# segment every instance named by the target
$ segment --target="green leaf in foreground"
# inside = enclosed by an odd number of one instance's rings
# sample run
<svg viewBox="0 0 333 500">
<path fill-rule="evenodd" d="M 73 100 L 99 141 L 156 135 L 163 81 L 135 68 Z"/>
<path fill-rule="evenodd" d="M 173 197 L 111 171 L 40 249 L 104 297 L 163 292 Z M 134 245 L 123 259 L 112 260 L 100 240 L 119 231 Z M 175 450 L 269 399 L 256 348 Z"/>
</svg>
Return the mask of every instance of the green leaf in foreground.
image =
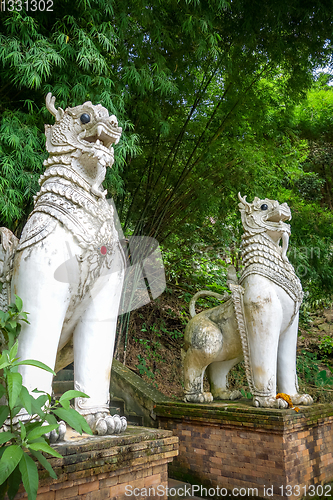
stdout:
<svg viewBox="0 0 333 500">
<path fill-rule="evenodd" d="M 37 458 L 37 459 L 40 463 L 48 472 L 53 479 L 57 479 L 57 475 L 56 474 L 49 463 L 47 459 L 43 456 L 41 452 L 34 450 L 30 449 L 31 454 Z"/>
<path fill-rule="evenodd" d="M 22 385 L 22 378 L 21 374 L 17 373 L 9 372 L 7 375 L 7 383 L 9 399 L 9 407 L 12 409 L 15 405 L 17 398 L 19 395 L 21 391 Z"/>
<path fill-rule="evenodd" d="M 37 493 L 39 480 L 37 466 L 33 459 L 24 452 L 19 464 L 19 468 L 22 476 L 22 481 L 25 489 L 28 495 L 28 500 L 36 500 Z"/>
<path fill-rule="evenodd" d="M 23 307 L 23 302 L 21 298 L 19 296 L 15 295 L 15 304 L 18 311 L 19 312 L 21 312 Z"/>
<path fill-rule="evenodd" d="M 62 455 L 61 455 L 48 445 L 44 439 L 41 439 L 33 443 L 29 443 L 28 446 L 29 450 L 45 452 L 53 456 L 58 458 L 62 458 Z"/>
<path fill-rule="evenodd" d="M 27 359 L 29 360 L 18 361 L 14 362 L 13 365 L 14 366 L 25 365 L 29 365 L 37 367 L 42 369 L 51 373 L 55 376 L 56 374 L 52 369 L 43 363 L 39 361 L 35 360 Z"/>
<path fill-rule="evenodd" d="M 0 383 L 0 398 L 4 395 L 6 391 L 4 386 Z"/>
<path fill-rule="evenodd" d="M 79 397 L 89 398 L 90 397 L 86 394 L 80 391 L 74 390 L 71 390 L 67 391 L 60 397 L 59 402 L 61 403 L 65 400 L 70 400 L 74 398 Z"/>
<path fill-rule="evenodd" d="M 92 435 L 92 432 L 85 418 L 73 409 L 69 408 L 69 409 L 60 408 L 53 410 L 53 413 L 61 419 L 68 423 L 70 427 L 74 428 L 78 432 L 82 435 L 82 432 Z"/>
<path fill-rule="evenodd" d="M 26 387 L 24 386 L 22 386 L 20 394 L 20 398 L 22 403 L 24 407 L 31 416 L 32 413 L 32 397 L 34 400 L 33 396 L 30 395 Z"/>
<path fill-rule="evenodd" d="M 68 390 L 70 391 L 66 391 L 60 398 L 59 401 L 62 406 L 67 410 L 70 408 L 70 400 L 76 397 L 82 397 L 89 398 L 89 396 L 84 393 L 80 391 L 72 390 Z"/>
<path fill-rule="evenodd" d="M 0 444 L 3 444 L 10 440 L 10 439 L 15 438 L 15 435 L 13 433 L 9 432 L 1 432 L 0 435 Z"/>
<path fill-rule="evenodd" d="M 28 433 L 27 438 L 28 442 L 30 442 L 41 437 L 45 434 L 52 431 L 53 430 L 58 428 L 59 426 L 59 424 L 54 424 L 56 425 L 46 425 L 41 427 L 37 427 Z"/>
<path fill-rule="evenodd" d="M 20 461 L 24 453 L 23 452 L 20 446 L 16 445 L 11 445 L 5 449 L 0 461 L 0 485 L 4 482 L 14 470 Z"/>
<path fill-rule="evenodd" d="M 1 427 L 9 415 L 10 414 L 10 410 L 8 406 L 4 405 L 5 406 L 0 406 L 0 427 Z"/>
<path fill-rule="evenodd" d="M 8 489 L 7 493 L 9 500 L 14 500 L 19 488 L 22 481 L 21 473 L 18 465 L 14 470 L 12 474 L 9 477 L 7 481 L 8 481 Z"/>
</svg>

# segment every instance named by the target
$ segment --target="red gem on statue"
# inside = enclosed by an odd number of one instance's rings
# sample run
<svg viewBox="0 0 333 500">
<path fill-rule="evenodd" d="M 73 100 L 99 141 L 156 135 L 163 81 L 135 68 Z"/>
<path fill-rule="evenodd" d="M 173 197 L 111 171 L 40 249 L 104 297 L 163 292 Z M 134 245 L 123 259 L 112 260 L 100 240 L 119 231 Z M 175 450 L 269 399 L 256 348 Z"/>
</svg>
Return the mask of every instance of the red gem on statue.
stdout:
<svg viewBox="0 0 333 500">
<path fill-rule="evenodd" d="M 101 254 L 103 255 L 106 255 L 107 251 L 107 248 L 104 246 L 102 246 L 100 252 L 101 250 Z"/>
</svg>

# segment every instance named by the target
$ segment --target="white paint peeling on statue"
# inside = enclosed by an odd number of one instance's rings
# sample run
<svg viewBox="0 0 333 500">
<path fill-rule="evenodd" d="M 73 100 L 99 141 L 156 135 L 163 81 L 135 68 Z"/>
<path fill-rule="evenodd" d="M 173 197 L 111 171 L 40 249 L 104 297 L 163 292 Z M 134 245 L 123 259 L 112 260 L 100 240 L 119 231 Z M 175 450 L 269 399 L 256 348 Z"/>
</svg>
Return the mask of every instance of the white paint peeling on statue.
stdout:
<svg viewBox="0 0 333 500">
<path fill-rule="evenodd" d="M 292 219 L 290 209 L 286 203 L 280 205 L 277 201 L 255 198 L 253 203 L 249 203 L 239 195 L 239 205 L 244 229 L 242 255 L 244 266 L 239 283 L 234 268 L 229 267 L 228 282 L 231 295 L 216 297 L 226 301 L 221 305 L 196 315 L 194 305 L 197 298 L 203 295 L 219 295 L 208 291 L 199 292 L 191 299 L 190 312 L 193 317 L 185 329 L 183 358 L 185 393 L 185 401 L 194 402 L 210 402 L 214 399 L 237 399 L 242 395 L 237 391 L 229 390 L 227 378 L 231 368 L 244 358 L 248 383 L 253 396 L 253 406 L 285 408 L 289 405 L 283 398 L 276 399 L 277 391 L 291 396 L 293 404 L 311 405 L 313 401 L 310 395 L 298 393 L 296 366 L 296 352 L 299 310 L 303 296 L 301 283 L 287 257 L 290 230 L 290 226 L 283 221 Z M 203 392 L 203 376 L 206 369 L 212 392 Z"/>
</svg>

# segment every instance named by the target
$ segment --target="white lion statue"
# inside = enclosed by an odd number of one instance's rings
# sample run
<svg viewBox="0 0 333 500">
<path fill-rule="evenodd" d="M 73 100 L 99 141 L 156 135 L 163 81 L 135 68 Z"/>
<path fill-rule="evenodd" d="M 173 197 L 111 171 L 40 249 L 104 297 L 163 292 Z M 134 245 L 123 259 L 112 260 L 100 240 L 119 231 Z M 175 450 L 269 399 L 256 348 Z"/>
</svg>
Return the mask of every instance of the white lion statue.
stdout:
<svg viewBox="0 0 333 500">
<path fill-rule="evenodd" d="M 117 433 L 126 429 L 126 418 L 109 415 L 109 387 L 117 318 L 125 265 L 125 259 L 114 223 L 113 209 L 106 200 L 102 186 L 107 166 L 111 167 L 114 161 L 113 144 L 118 142 L 122 131 L 115 116 L 110 116 L 104 107 L 87 102 L 82 105 L 65 109 L 55 108 L 55 99 L 50 92 L 46 98 L 47 108 L 55 118 L 55 125 L 45 125 L 46 145 L 49 157 L 44 163 L 46 170 L 39 180 L 40 190 L 35 197 L 34 208 L 24 228 L 19 242 L 7 228 L 0 228 L 0 280 L 3 284 L 0 305 L 5 306 L 15 294 L 22 298 L 25 310 L 29 312 L 29 324 L 23 324 L 19 339 L 19 349 L 18 356 L 22 359 L 36 359 L 55 369 L 57 359 L 57 369 L 71 363 L 74 351 L 74 387 L 91 398 L 76 398 L 75 407 L 86 419 L 94 433 L 102 435 Z M 19 366 L 24 385 L 31 391 L 37 388 L 48 393 L 52 393 L 52 374 L 31 366 Z"/>
<path fill-rule="evenodd" d="M 253 406 L 284 408 L 288 407 L 287 398 L 276 398 L 277 392 L 290 396 L 293 404 L 311 405 L 313 401 L 310 395 L 298 393 L 298 387 L 296 369 L 296 351 L 299 309 L 303 298 L 301 283 L 287 257 L 287 252 L 290 233 L 290 226 L 283 221 L 292 219 L 290 209 L 286 203 L 280 205 L 277 201 L 255 198 L 253 203 L 249 203 L 239 195 L 239 204 L 244 230 L 242 246 L 242 258 L 244 266 L 238 285 L 235 269 L 231 267 L 228 274 L 228 284 L 231 291 L 231 296 L 227 293 L 223 296 L 207 291 L 198 292 L 190 301 L 190 312 L 192 317 L 185 330 L 183 359 L 185 392 L 185 401 L 194 402 L 210 402 L 214 399 L 238 399 L 240 392 L 229 390 L 227 378 L 230 369 L 244 358 L 248 383 L 253 396 Z M 198 297 L 203 295 L 212 295 L 223 300 L 228 299 L 223 304 L 195 315 L 194 304 Z M 203 376 L 206 369 L 212 392 L 203 392 Z"/>
</svg>

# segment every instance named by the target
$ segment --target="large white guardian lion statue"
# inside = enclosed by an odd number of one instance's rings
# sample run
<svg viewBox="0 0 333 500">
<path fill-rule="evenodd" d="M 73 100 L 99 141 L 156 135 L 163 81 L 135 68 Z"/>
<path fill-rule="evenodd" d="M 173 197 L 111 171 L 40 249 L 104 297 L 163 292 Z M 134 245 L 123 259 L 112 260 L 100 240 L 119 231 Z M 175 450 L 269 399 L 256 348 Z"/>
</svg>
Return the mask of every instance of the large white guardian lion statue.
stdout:
<svg viewBox="0 0 333 500">
<path fill-rule="evenodd" d="M 214 399 L 235 399 L 241 396 L 238 391 L 229 390 L 227 378 L 230 369 L 244 358 L 248 383 L 252 394 L 254 406 L 285 408 L 289 405 L 283 397 L 276 399 L 277 391 L 290 396 L 293 404 L 308 405 L 314 403 L 310 395 L 298 393 L 296 366 L 296 351 L 299 309 L 303 298 L 301 283 L 287 257 L 287 252 L 290 233 L 290 226 L 283 221 L 292 219 L 290 209 L 286 203 L 280 205 L 277 201 L 255 198 L 253 203 L 249 203 L 239 195 L 241 216 L 244 230 L 242 246 L 242 258 L 244 267 L 238 284 L 235 269 L 230 267 L 227 282 L 231 291 L 231 296 L 227 293 L 223 296 L 207 291 L 198 292 L 192 299 L 190 305 L 190 312 L 193 317 L 188 324 L 185 331 L 183 360 L 185 391 L 185 401 L 194 402 L 210 402 Z M 227 301 L 221 305 L 195 315 L 194 305 L 198 297 L 204 295 L 212 295 Z M 212 392 L 203 392 L 203 377 L 206 369 Z"/>
<path fill-rule="evenodd" d="M 57 370 L 69 363 L 71 358 L 59 359 L 66 346 L 73 345 L 74 359 L 74 388 L 87 394 L 90 398 L 76 398 L 75 407 L 86 419 L 94 433 L 103 435 L 121 432 L 126 429 L 126 418 L 109 415 L 109 387 L 117 318 L 125 265 L 125 260 L 114 223 L 113 207 L 105 200 L 106 193 L 102 186 L 107 166 L 111 167 L 114 161 L 113 144 L 118 142 L 122 131 L 115 116 L 111 116 L 103 106 L 86 102 L 81 105 L 63 110 L 55 107 L 55 99 L 50 92 L 46 98 L 47 108 L 55 118 L 55 125 L 45 125 L 46 147 L 50 157 L 44 162 L 46 169 L 39 181 L 40 189 L 35 198 L 34 208 L 24 228 L 19 241 L 8 229 L 0 228 L 0 280 L 3 284 L 1 302 L 3 307 L 17 295 L 22 298 L 25 310 L 29 312 L 29 324 L 23 324 L 19 339 L 19 349 L 18 356 L 22 359 L 36 359 L 55 369 L 58 353 Z M 24 385 L 31 391 L 37 388 L 50 394 L 52 390 L 52 374 L 31 366 L 19 366 Z"/>
</svg>

